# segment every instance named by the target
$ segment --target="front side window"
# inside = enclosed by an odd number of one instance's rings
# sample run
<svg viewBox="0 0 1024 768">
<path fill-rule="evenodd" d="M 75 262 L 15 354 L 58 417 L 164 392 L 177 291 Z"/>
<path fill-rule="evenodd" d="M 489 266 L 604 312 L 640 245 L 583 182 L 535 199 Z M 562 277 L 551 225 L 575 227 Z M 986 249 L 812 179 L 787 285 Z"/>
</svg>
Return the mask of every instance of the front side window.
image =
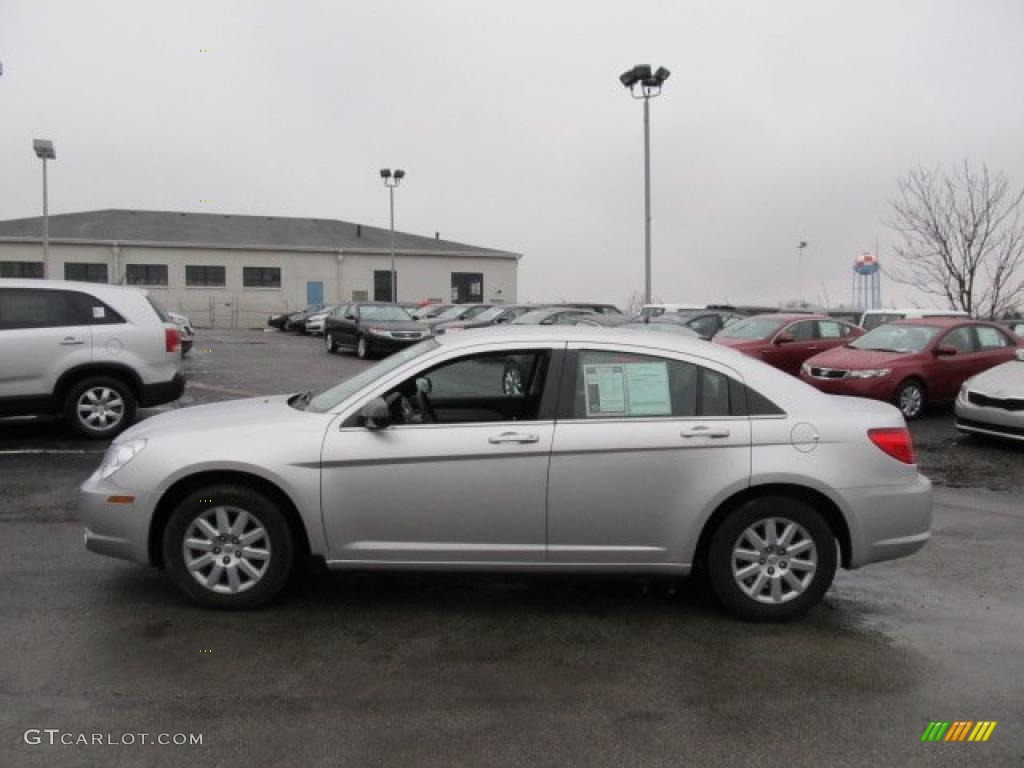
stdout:
<svg viewBox="0 0 1024 768">
<path fill-rule="evenodd" d="M 187 265 L 185 269 L 186 279 L 186 286 L 191 287 L 224 287 L 226 284 L 226 270 L 224 266 L 215 266 Z"/>
<path fill-rule="evenodd" d="M 979 347 L 984 350 L 997 349 L 1004 348 L 1010 346 L 1009 339 L 1001 332 L 998 329 L 986 326 L 977 326 L 976 330 Z"/>
<path fill-rule="evenodd" d="M 959 354 L 965 354 L 974 352 L 975 348 L 970 326 L 964 326 L 955 329 L 946 334 L 938 345 L 954 348 Z"/>
<path fill-rule="evenodd" d="M 243 287 L 274 288 L 281 288 L 281 269 L 278 267 L 243 267 Z"/>
<path fill-rule="evenodd" d="M 588 350 L 578 353 L 576 369 L 575 401 L 572 418 L 581 419 L 608 418 L 726 416 L 738 409 L 731 406 L 731 379 L 725 375 L 687 362 L 637 354 Z"/>
<path fill-rule="evenodd" d="M 74 281 L 100 283 L 108 283 L 108 268 L 106 263 L 91 263 L 69 262 L 64 264 L 64 279 Z"/>
<path fill-rule="evenodd" d="M 128 264 L 126 267 L 126 282 L 130 285 L 159 286 L 168 286 L 168 269 L 167 265 L 148 264 Z"/>
<path fill-rule="evenodd" d="M 789 326 L 785 332 L 792 336 L 795 341 L 810 341 L 815 339 L 817 334 L 816 321 L 800 321 Z"/>
<path fill-rule="evenodd" d="M 9 261 L 0 261 L 0 277 L 7 278 L 24 278 L 43 279 L 44 275 L 43 262 Z"/>
</svg>

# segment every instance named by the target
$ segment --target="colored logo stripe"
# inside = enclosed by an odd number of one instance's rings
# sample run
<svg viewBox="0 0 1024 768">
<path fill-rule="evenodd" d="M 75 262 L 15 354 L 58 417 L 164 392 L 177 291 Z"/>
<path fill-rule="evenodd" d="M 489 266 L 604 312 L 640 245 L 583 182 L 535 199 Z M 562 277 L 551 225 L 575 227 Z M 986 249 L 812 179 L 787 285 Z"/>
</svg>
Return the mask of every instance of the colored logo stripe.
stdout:
<svg viewBox="0 0 1024 768">
<path fill-rule="evenodd" d="M 973 741 L 977 742 L 988 741 L 998 721 L 930 721 L 921 736 L 921 742 L 935 742 L 939 741 L 954 742 Z"/>
</svg>

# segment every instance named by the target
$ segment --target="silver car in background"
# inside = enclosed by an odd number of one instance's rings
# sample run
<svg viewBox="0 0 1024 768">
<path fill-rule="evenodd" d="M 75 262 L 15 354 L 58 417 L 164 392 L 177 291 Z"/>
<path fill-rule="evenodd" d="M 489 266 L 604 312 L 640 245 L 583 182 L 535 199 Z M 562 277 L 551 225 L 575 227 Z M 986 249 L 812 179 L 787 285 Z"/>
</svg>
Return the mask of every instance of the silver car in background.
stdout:
<svg viewBox="0 0 1024 768">
<path fill-rule="evenodd" d="M 266 602 L 280 590 L 297 558 L 315 557 L 335 569 L 440 569 L 685 575 L 705 571 L 718 597 L 736 616 L 757 621 L 798 617 L 822 599 L 837 570 L 912 554 L 929 540 L 932 485 L 918 472 L 905 423 L 895 407 L 871 400 L 829 396 L 754 359 L 704 341 L 640 330 L 512 325 L 435 337 L 400 351 L 323 393 L 258 398 L 187 408 L 152 417 L 120 436 L 81 490 L 80 511 L 86 547 L 96 552 L 163 568 L 183 591 L 207 607 L 250 607 Z"/>
<path fill-rule="evenodd" d="M 963 433 L 997 437 L 1024 442 L 1024 348 L 1016 350 L 1016 359 L 996 366 L 967 380 L 962 386 L 955 404 L 956 428 Z"/>
</svg>

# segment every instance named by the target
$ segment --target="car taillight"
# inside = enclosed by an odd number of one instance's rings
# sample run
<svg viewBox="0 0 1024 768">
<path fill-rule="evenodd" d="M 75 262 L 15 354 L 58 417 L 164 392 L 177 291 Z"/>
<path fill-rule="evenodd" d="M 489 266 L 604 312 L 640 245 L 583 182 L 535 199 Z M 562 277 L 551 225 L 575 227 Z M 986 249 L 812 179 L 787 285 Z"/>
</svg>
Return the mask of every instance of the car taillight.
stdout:
<svg viewBox="0 0 1024 768">
<path fill-rule="evenodd" d="M 871 441 L 886 454 L 906 464 L 915 464 L 915 459 L 911 435 L 907 428 L 876 428 L 868 430 L 868 436 Z"/>
<path fill-rule="evenodd" d="M 178 351 L 180 346 L 180 333 L 177 328 L 165 327 L 165 348 L 166 352 L 170 353 Z"/>
</svg>

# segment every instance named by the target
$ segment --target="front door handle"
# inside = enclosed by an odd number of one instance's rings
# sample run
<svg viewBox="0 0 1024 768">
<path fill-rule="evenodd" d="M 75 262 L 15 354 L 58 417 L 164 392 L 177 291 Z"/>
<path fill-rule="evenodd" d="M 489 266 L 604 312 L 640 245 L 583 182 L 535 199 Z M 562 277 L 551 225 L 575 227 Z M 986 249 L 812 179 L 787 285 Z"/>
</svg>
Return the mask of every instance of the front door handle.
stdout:
<svg viewBox="0 0 1024 768">
<path fill-rule="evenodd" d="M 71 345 L 81 345 L 85 343 L 85 339 L 78 339 L 69 336 L 64 338 L 60 343 L 60 345 L 70 346 Z"/>
<path fill-rule="evenodd" d="M 694 427 L 685 429 L 680 432 L 680 436 L 687 439 L 696 437 L 717 438 L 727 438 L 730 434 L 730 429 L 722 427 L 711 427 L 699 425 Z"/>
<path fill-rule="evenodd" d="M 510 432 L 506 432 L 499 435 L 493 436 L 488 439 L 489 443 L 494 444 L 514 443 L 519 444 L 538 443 L 540 439 L 539 435 L 535 434 L 530 434 Z"/>
</svg>

